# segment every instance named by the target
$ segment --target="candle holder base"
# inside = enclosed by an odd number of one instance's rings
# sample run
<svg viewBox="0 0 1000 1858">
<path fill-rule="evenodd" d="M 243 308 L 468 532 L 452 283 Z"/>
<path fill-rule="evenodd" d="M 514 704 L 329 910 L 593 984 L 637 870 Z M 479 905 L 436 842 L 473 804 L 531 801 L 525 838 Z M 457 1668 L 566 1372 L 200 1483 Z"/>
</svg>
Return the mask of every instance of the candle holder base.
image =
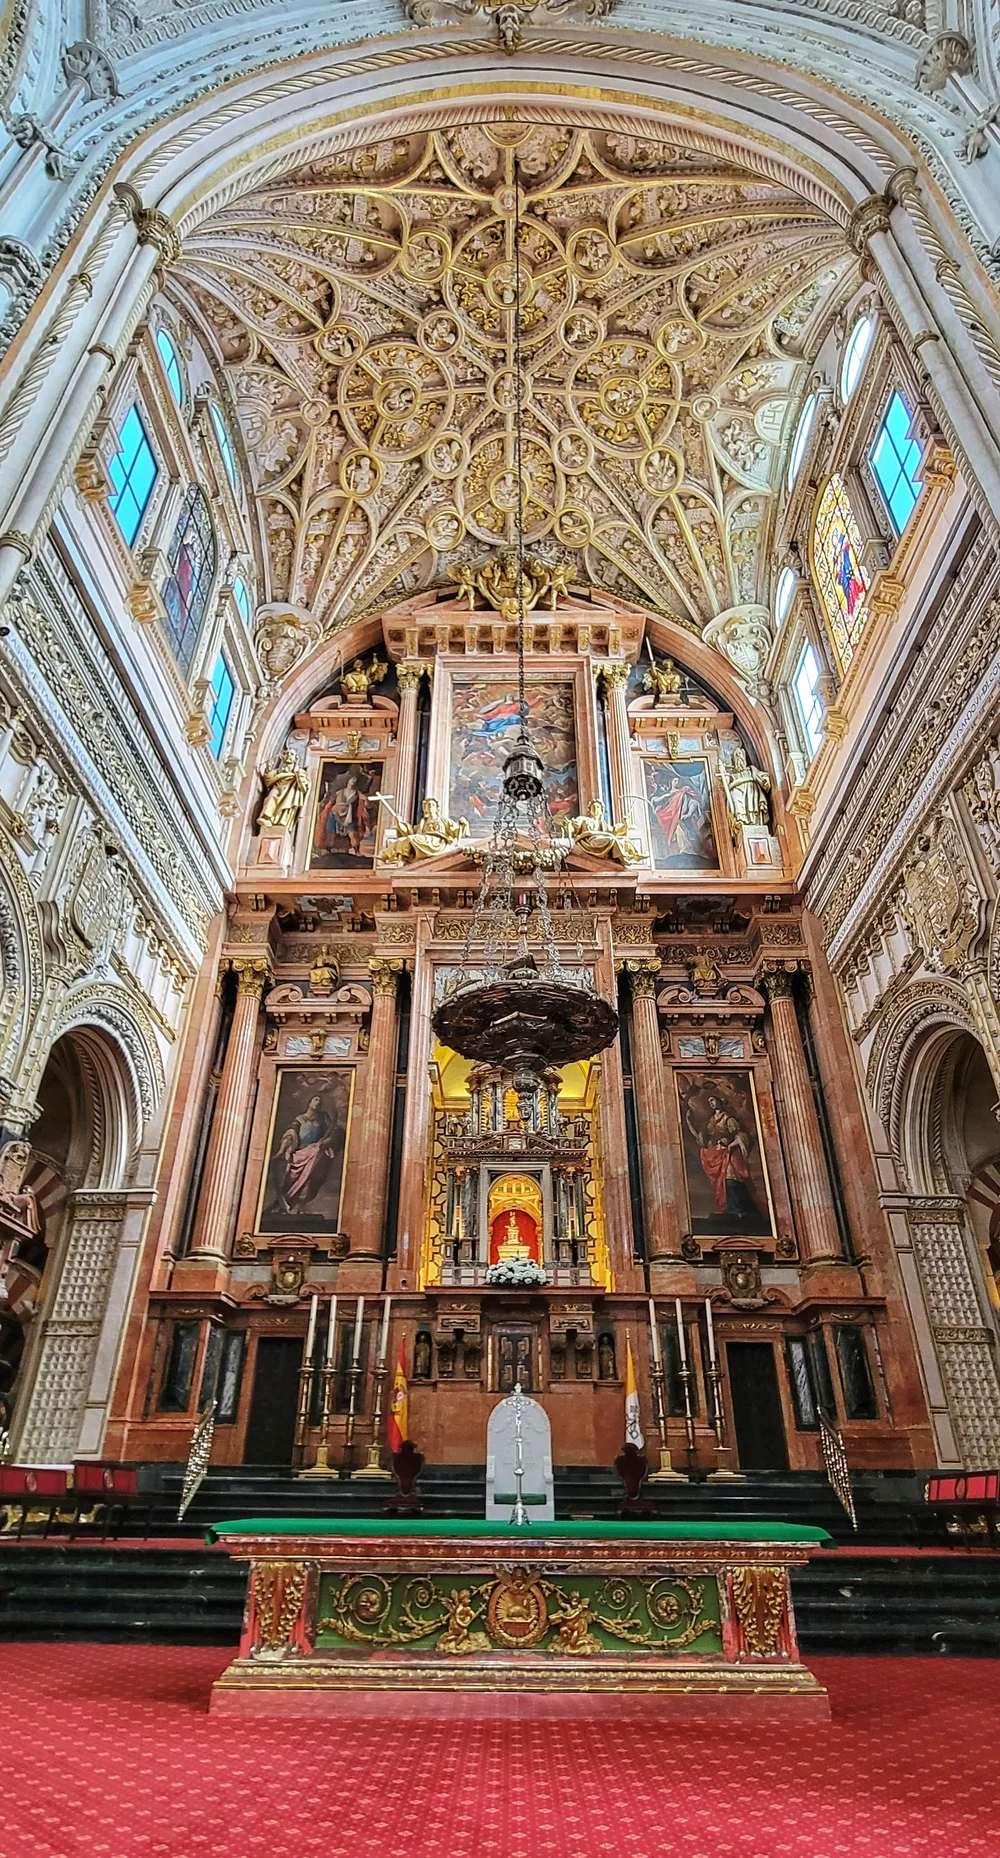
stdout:
<svg viewBox="0 0 1000 1858">
<path fill-rule="evenodd" d="M 368 1459 L 365 1465 L 350 1474 L 353 1480 L 366 1480 L 393 1481 L 393 1474 L 382 1467 L 379 1461 L 379 1451 L 377 1445 L 373 1445 L 368 1448 Z"/>
<path fill-rule="evenodd" d="M 672 1466 L 671 1453 L 666 1447 L 660 1447 L 660 1467 L 649 1475 L 647 1482 L 674 1481 L 689 1481 L 687 1475 L 679 1471 Z"/>
<path fill-rule="evenodd" d="M 734 1468 L 731 1461 L 732 1455 L 730 1447 L 719 1447 L 717 1454 L 717 1465 L 716 1469 L 708 1473 L 706 1481 L 747 1482 L 746 1476 Z"/>
<path fill-rule="evenodd" d="M 337 1467 L 330 1465 L 328 1461 L 328 1446 L 323 1442 L 317 1449 L 316 1461 L 312 1466 L 303 1468 L 295 1474 L 299 1478 L 311 1478 L 316 1477 L 335 1478 L 339 1475 Z"/>
</svg>

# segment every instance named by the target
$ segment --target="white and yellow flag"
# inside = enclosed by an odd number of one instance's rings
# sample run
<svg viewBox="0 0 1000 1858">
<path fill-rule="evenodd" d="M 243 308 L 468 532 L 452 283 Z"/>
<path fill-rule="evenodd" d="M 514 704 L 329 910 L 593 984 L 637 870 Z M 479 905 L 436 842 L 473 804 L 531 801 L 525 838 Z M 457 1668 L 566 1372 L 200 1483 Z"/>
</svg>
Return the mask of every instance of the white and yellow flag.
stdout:
<svg viewBox="0 0 1000 1858">
<path fill-rule="evenodd" d="M 625 1391 L 625 1441 L 641 1450 L 644 1444 L 644 1438 L 641 1425 L 640 1409 L 630 1340 L 627 1336 L 626 1378 Z"/>
</svg>

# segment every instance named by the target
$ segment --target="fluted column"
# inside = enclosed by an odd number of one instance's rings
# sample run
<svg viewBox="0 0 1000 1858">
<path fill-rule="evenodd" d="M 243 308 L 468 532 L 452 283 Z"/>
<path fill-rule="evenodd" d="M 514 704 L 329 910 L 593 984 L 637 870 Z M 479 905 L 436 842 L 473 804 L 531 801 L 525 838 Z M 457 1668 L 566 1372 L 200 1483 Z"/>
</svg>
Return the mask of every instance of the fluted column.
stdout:
<svg viewBox="0 0 1000 1858">
<path fill-rule="evenodd" d="M 396 779 L 396 808 L 407 821 L 412 820 L 417 766 L 418 708 L 419 687 L 427 667 L 421 663 L 401 663 L 397 668 L 400 697 L 399 717 L 397 726 Z"/>
<path fill-rule="evenodd" d="M 649 1255 L 651 1261 L 680 1256 L 680 1234 L 671 1164 L 672 1137 L 655 994 L 658 960 L 631 973 L 633 1074 Z"/>
<path fill-rule="evenodd" d="M 433 930 L 433 918 L 425 915 L 418 918 L 410 1020 L 410 1035 L 401 1165 L 398 1257 L 401 1273 L 411 1279 L 415 1278 L 419 1265 L 423 1233 L 428 1172 L 431 1101 L 429 1066 L 433 1046 L 434 968 L 428 949 Z"/>
<path fill-rule="evenodd" d="M 632 666 L 626 663 L 611 663 L 603 666 L 601 674 L 607 695 L 608 744 L 612 786 L 612 811 L 616 820 L 623 819 L 640 828 L 643 824 L 644 809 L 636 810 L 636 781 L 633 765 L 633 752 L 627 712 L 627 685 Z M 643 830 L 643 842 L 647 836 Z"/>
<path fill-rule="evenodd" d="M 206 1159 L 190 1256 L 227 1258 L 231 1223 L 238 1190 L 252 1096 L 257 1029 L 261 998 L 270 976 L 269 963 L 263 956 L 233 958 L 227 965 L 236 975 L 237 993 Z"/>
<path fill-rule="evenodd" d="M 761 984 L 770 1005 L 771 1034 L 769 1042 L 783 1150 L 792 1195 L 794 1216 L 805 1262 L 841 1261 L 843 1256 L 840 1234 L 833 1204 L 825 1154 L 802 1043 L 793 991 L 793 973 L 780 968 L 761 975 Z"/>
<path fill-rule="evenodd" d="M 363 1138 L 360 1157 L 353 1165 L 352 1197 L 356 1211 L 352 1224 L 352 1254 L 372 1258 L 382 1257 L 386 1196 L 388 1182 L 397 1039 L 396 995 L 398 974 L 403 970 L 402 959 L 375 957 L 369 961 L 373 992 L 364 1103 Z"/>
</svg>

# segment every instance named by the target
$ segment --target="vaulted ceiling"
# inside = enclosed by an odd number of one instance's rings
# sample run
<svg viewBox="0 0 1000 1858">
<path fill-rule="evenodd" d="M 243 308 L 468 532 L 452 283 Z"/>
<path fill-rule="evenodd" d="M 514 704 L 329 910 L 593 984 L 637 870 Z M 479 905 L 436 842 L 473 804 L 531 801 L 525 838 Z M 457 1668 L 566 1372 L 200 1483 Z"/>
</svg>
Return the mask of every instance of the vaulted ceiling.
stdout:
<svg viewBox="0 0 1000 1858">
<path fill-rule="evenodd" d="M 701 626 L 721 611 L 767 597 L 767 542 L 804 374 L 857 263 L 825 211 L 778 180 L 692 148 L 620 133 L 515 121 L 398 137 L 321 160 L 233 202 L 188 238 L 170 284 L 180 305 L 212 336 L 225 365 L 255 478 L 271 599 L 309 608 L 323 625 L 447 579 L 455 567 L 513 539 L 515 514 L 514 230 L 515 172 L 520 176 L 524 412 L 523 479 L 529 541 L 539 555 L 571 561 L 573 575 Z"/>
</svg>

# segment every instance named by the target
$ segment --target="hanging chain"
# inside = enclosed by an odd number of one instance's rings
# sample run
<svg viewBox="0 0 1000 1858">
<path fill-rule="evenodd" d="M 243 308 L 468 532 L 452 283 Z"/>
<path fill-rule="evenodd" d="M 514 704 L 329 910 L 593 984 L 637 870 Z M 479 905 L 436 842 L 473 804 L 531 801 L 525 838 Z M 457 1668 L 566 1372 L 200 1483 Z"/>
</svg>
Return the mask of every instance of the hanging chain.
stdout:
<svg viewBox="0 0 1000 1858">
<path fill-rule="evenodd" d="M 515 292 L 514 325 L 515 420 L 515 465 L 517 477 L 517 531 L 516 540 L 518 632 L 517 637 L 518 667 L 519 741 L 526 745 L 528 741 L 528 716 L 525 675 L 525 596 L 524 531 L 525 527 L 523 459 L 523 396 L 520 177 L 517 155 L 513 159 L 514 195 L 514 270 Z"/>
</svg>

